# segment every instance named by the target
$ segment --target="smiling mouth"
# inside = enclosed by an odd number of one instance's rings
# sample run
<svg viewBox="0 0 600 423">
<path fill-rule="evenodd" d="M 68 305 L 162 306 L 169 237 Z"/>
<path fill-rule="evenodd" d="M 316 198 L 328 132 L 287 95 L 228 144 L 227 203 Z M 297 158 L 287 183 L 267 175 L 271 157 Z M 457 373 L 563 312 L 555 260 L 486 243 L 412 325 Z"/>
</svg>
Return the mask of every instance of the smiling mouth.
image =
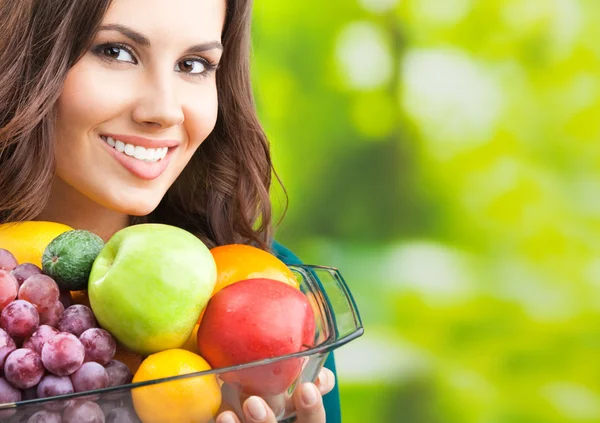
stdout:
<svg viewBox="0 0 600 423">
<path fill-rule="evenodd" d="M 123 142 L 114 138 L 100 135 L 100 138 L 111 147 L 119 152 L 136 159 L 144 162 L 153 163 L 157 162 L 163 159 L 167 154 L 169 147 L 155 148 L 147 148 Z"/>
</svg>

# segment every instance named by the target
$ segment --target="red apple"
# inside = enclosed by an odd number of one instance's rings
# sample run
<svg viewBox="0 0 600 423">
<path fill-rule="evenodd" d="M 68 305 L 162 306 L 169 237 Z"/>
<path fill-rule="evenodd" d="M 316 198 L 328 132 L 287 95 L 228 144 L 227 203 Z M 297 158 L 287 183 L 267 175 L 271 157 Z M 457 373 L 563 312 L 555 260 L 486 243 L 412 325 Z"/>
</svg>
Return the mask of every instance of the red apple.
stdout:
<svg viewBox="0 0 600 423">
<path fill-rule="evenodd" d="M 246 363 L 258 360 L 277 357 L 302 351 L 313 346 L 315 334 L 315 317 L 309 301 L 299 290 L 279 281 L 261 278 L 244 280 L 228 286 L 216 293 L 209 301 L 197 335 L 198 348 L 200 355 L 208 361 L 213 368 L 219 368 Z M 257 395 L 273 395 L 285 392 L 302 370 L 302 358 L 293 358 L 261 366 L 230 372 L 222 376 L 224 381 L 239 384 L 246 393 Z"/>
</svg>

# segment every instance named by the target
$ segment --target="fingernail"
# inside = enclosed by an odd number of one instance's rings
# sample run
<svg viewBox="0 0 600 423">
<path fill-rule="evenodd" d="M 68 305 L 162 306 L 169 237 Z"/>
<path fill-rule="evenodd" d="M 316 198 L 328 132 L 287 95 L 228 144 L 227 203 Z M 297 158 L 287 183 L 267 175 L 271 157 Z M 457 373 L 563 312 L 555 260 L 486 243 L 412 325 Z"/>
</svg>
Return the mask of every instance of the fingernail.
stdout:
<svg viewBox="0 0 600 423">
<path fill-rule="evenodd" d="M 302 399 L 305 405 L 310 406 L 314 405 L 317 402 L 318 398 L 318 394 L 317 389 L 313 384 L 309 383 L 306 383 L 302 385 Z"/>
<path fill-rule="evenodd" d="M 325 372 L 323 371 L 322 370 L 319 374 L 317 381 L 318 385 L 320 386 L 324 386 L 327 381 L 327 376 Z"/>
<path fill-rule="evenodd" d="M 230 413 L 226 413 L 222 415 L 221 415 L 218 423 L 235 423 L 235 421 L 233 417 Z"/>
<path fill-rule="evenodd" d="M 264 405 L 261 400 L 257 397 L 250 397 L 246 402 L 248 411 L 251 417 L 255 420 L 259 421 L 263 421 L 267 416 L 267 411 Z"/>
</svg>

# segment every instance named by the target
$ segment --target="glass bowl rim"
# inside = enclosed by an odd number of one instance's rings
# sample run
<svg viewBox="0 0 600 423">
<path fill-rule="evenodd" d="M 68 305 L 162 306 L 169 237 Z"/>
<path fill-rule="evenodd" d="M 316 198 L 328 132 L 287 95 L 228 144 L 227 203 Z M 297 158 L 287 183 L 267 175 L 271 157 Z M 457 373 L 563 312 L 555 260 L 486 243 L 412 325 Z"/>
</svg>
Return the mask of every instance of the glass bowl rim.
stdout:
<svg viewBox="0 0 600 423">
<path fill-rule="evenodd" d="M 337 338 L 334 330 L 326 340 L 317 345 L 305 350 L 276 357 L 258 360 L 242 364 L 173 376 L 115 386 L 42 398 L 37 398 L 9 403 L 0 404 L 0 410 L 4 410 L 56 401 L 66 400 L 121 391 L 130 391 L 136 388 L 190 378 L 221 374 L 249 369 L 290 359 L 308 357 L 320 354 L 327 354 L 333 350 L 338 348 L 363 335 L 364 329 L 353 297 L 338 269 L 330 266 L 303 264 L 289 264 L 290 269 L 300 268 L 305 271 L 322 270 L 334 273 L 339 276 L 339 283 L 348 302 L 348 305 L 355 315 L 356 321 L 356 328 L 348 334 Z M 329 326 L 335 323 L 328 321 Z"/>
</svg>

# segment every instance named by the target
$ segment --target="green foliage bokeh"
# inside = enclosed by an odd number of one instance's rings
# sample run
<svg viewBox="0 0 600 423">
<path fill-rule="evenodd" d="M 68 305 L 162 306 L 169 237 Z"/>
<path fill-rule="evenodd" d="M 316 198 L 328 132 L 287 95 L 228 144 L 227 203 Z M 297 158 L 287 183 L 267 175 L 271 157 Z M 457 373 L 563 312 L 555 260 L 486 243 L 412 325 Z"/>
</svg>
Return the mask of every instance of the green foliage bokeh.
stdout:
<svg viewBox="0 0 600 423">
<path fill-rule="evenodd" d="M 253 82 L 261 118 L 272 143 L 275 164 L 289 195 L 290 205 L 277 237 L 309 263 L 338 266 L 353 291 L 367 329 L 364 337 L 338 350 L 344 423 L 380 421 L 421 423 L 476 422 L 480 423 L 600 422 L 600 259 L 600 141 L 600 82 L 599 3 L 589 0 L 377 0 L 314 2 L 285 2 L 265 0 L 254 5 Z M 272 193 L 276 204 L 282 204 L 282 191 Z"/>
</svg>

